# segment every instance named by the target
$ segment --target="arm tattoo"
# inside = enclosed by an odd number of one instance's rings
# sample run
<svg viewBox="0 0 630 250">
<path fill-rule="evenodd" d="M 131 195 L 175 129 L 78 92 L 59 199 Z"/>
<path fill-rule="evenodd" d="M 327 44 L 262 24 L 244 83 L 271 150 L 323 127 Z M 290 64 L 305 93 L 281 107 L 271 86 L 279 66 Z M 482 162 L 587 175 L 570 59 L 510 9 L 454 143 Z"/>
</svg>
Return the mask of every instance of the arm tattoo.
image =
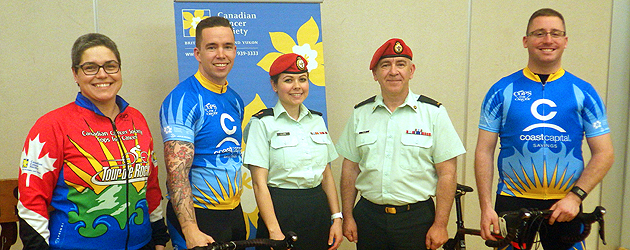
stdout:
<svg viewBox="0 0 630 250">
<path fill-rule="evenodd" d="M 188 177 L 191 168 L 194 155 L 194 144 L 189 142 L 179 141 L 168 141 L 164 143 L 164 153 L 165 163 L 167 170 L 167 179 L 166 183 L 174 210 L 180 223 L 181 224 L 188 221 L 196 223 L 196 217 L 194 211 L 192 196 L 191 185 Z"/>
</svg>

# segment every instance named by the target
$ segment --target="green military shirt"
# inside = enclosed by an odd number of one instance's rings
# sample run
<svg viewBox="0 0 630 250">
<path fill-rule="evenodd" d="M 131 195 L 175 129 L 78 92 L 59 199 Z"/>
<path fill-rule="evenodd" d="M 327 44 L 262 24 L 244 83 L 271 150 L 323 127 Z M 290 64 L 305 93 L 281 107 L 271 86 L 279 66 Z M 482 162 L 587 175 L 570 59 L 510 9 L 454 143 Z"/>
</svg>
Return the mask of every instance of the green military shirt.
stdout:
<svg viewBox="0 0 630 250">
<path fill-rule="evenodd" d="M 291 118 L 279 101 L 273 108 L 263 110 L 252 117 L 244 132 L 244 138 L 246 145 L 244 156 L 244 164 L 257 166 L 268 170 L 268 186 L 290 189 L 304 189 L 316 187 L 321 184 L 326 165 L 338 157 L 337 153 L 328 132 L 321 113 L 308 110 L 302 103 L 298 120 Z"/>
<path fill-rule="evenodd" d="M 340 138 L 337 147 L 337 151 L 348 160 L 359 163 L 360 172 L 354 185 L 364 198 L 376 204 L 403 205 L 426 200 L 435 195 L 437 182 L 437 174 L 434 165 L 465 153 L 465 150 L 452 124 L 445 108 L 439 103 L 427 97 L 416 95 L 410 91 L 404 103 L 392 113 L 384 104 L 382 96 L 375 96 L 357 105 Z"/>
</svg>

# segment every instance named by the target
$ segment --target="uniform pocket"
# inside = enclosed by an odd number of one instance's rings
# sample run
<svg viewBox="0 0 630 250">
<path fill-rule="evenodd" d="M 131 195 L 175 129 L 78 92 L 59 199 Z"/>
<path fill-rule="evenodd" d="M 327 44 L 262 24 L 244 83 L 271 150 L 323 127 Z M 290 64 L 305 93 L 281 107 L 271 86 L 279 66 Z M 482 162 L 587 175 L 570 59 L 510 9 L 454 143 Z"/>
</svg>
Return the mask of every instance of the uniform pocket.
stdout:
<svg viewBox="0 0 630 250">
<path fill-rule="evenodd" d="M 328 134 L 311 134 L 310 137 L 313 143 L 310 148 L 309 152 L 312 158 L 312 162 L 313 170 L 318 174 L 323 172 L 325 167 L 328 162 L 329 150 L 332 146 L 331 147 L 332 141 Z"/>
<path fill-rule="evenodd" d="M 310 136 L 313 142 L 314 142 L 317 144 L 331 144 L 332 142 L 328 134 L 311 134 Z"/>
<path fill-rule="evenodd" d="M 402 143 L 401 152 L 402 156 L 407 159 L 422 158 L 430 158 L 431 154 L 432 145 L 433 141 L 431 136 L 420 135 L 416 134 L 403 134 L 401 137 L 401 145 Z M 416 166 L 416 164 L 411 164 L 407 162 L 407 163 L 401 165 L 402 168 L 408 170 L 416 172 L 423 171 L 425 170 L 420 166 Z M 416 162 L 415 160 L 410 162 Z"/>
<path fill-rule="evenodd" d="M 366 133 L 362 134 L 357 134 L 356 139 L 356 143 L 357 147 L 361 148 L 361 147 L 373 145 L 376 141 L 377 139 L 376 134 L 373 134 Z"/>
<path fill-rule="evenodd" d="M 401 137 L 401 143 L 406 146 L 416 147 L 427 148 L 431 148 L 432 144 L 432 139 L 430 136 L 426 136 L 414 134 L 403 134 Z"/>
<path fill-rule="evenodd" d="M 270 153 L 270 160 L 271 166 L 279 166 L 286 169 L 289 169 L 293 167 L 288 163 L 292 162 L 287 158 L 295 154 L 299 153 L 297 147 L 298 143 L 298 139 L 296 136 L 286 135 L 280 136 L 275 136 L 271 138 L 270 143 L 271 150 Z"/>
<path fill-rule="evenodd" d="M 270 146 L 275 149 L 279 149 L 287 147 L 293 147 L 297 145 L 298 143 L 298 139 L 294 136 L 286 135 L 288 136 L 275 136 L 271 138 Z"/>
<path fill-rule="evenodd" d="M 357 134 L 356 139 L 356 145 L 359 151 L 359 153 L 362 159 L 361 162 L 364 168 L 374 168 L 378 164 L 367 164 L 365 163 L 377 161 L 382 161 L 381 157 L 378 156 L 382 154 L 382 152 L 378 152 L 378 145 L 376 144 L 377 138 L 377 134 L 364 133 L 362 134 Z"/>
</svg>

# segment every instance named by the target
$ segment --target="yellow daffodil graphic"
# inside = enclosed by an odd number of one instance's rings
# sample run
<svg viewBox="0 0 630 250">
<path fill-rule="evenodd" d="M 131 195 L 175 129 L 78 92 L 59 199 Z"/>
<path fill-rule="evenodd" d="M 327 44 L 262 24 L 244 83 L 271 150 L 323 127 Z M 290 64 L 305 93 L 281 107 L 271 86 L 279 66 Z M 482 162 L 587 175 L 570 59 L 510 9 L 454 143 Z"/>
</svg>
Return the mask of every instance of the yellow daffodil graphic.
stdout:
<svg viewBox="0 0 630 250">
<path fill-rule="evenodd" d="M 266 55 L 256 64 L 268 72 L 273 61 L 283 54 L 294 53 L 298 54 L 304 57 L 308 62 L 309 77 L 311 82 L 315 85 L 320 86 L 325 86 L 323 48 L 323 43 L 321 42 L 317 43 L 320 33 L 318 26 L 312 17 L 297 30 L 297 44 L 291 36 L 283 32 L 269 32 L 272 43 L 274 47 L 278 52 L 271 52 Z"/>
<path fill-rule="evenodd" d="M 204 19 L 208 18 L 210 15 L 210 10 L 182 10 L 184 37 L 195 37 L 196 35 L 196 27 L 199 22 Z"/>
</svg>

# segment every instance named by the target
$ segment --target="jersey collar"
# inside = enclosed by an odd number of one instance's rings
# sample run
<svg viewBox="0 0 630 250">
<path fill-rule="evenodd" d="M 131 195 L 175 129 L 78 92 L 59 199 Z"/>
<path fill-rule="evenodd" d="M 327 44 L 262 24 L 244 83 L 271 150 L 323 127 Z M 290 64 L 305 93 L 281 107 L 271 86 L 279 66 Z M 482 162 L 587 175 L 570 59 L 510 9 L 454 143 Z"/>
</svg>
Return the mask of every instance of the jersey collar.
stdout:
<svg viewBox="0 0 630 250">
<path fill-rule="evenodd" d="M 531 80 L 538 82 L 542 82 L 538 75 L 534 73 L 527 67 L 526 66 L 523 70 L 523 74 L 528 78 Z M 550 74 L 549 77 L 546 82 L 551 82 L 560 78 L 564 75 L 565 71 L 564 69 L 560 68 L 559 70 L 554 73 Z"/>
<path fill-rule="evenodd" d="M 195 77 L 200 83 L 203 87 L 213 92 L 220 94 L 225 93 L 227 90 L 228 83 L 227 80 L 225 85 L 221 85 L 214 83 L 203 76 L 199 70 L 194 75 Z"/>
<path fill-rule="evenodd" d="M 81 92 L 78 92 L 75 102 L 78 106 L 85 108 L 94 112 L 99 115 L 104 116 L 105 116 L 89 99 L 81 94 Z M 123 113 L 125 110 L 129 105 L 123 98 L 117 95 L 116 98 L 116 103 L 120 109 L 120 113 Z"/>
</svg>

